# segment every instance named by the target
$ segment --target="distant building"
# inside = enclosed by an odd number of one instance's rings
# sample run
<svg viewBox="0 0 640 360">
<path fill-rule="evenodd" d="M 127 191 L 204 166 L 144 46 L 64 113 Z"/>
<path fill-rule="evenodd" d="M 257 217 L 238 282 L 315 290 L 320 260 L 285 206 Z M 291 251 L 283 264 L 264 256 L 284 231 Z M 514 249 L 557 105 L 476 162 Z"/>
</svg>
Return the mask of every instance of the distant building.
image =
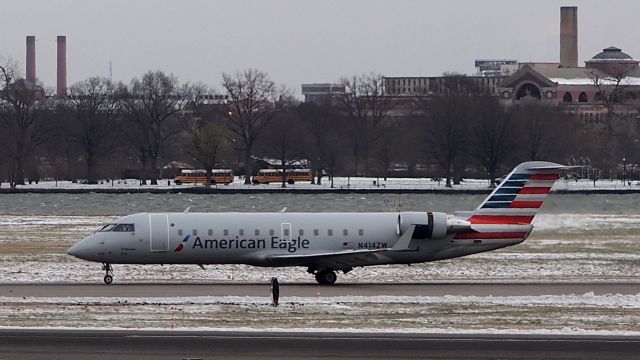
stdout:
<svg viewBox="0 0 640 360">
<path fill-rule="evenodd" d="M 319 104 L 323 104 L 329 101 L 335 101 L 336 96 L 340 96 L 345 94 L 345 86 L 341 84 L 325 83 L 313 83 L 311 84 L 302 84 L 302 93 L 305 102 L 311 102 Z"/>
<path fill-rule="evenodd" d="M 619 79 L 618 89 L 623 97 L 617 100 L 616 114 L 624 118 L 635 119 L 639 116 L 640 102 L 640 69 L 639 62 L 616 47 L 608 47 L 589 60 L 585 61 L 585 67 L 563 67 L 558 63 L 523 63 L 518 71 L 500 83 L 499 91 L 503 105 L 510 106 L 525 101 L 539 100 L 559 107 L 566 112 L 575 113 L 588 124 L 598 120 L 608 112 L 602 97 L 610 95 Z"/>
<path fill-rule="evenodd" d="M 518 64 L 517 60 L 488 59 L 482 60 L 475 60 L 476 74 L 478 76 L 508 76 L 512 74 L 518 70 Z"/>
<path fill-rule="evenodd" d="M 577 6 L 569 6 L 560 8 L 560 51 L 559 62 L 519 62 L 509 59 L 480 59 L 475 61 L 476 75 L 472 76 L 454 74 L 446 76 L 383 76 L 384 95 L 396 104 L 390 116 L 401 117 L 422 111 L 416 105 L 421 101 L 434 96 L 441 96 L 456 88 L 456 81 L 466 82 L 465 86 L 471 83 L 476 91 L 500 98 L 501 102 L 504 106 L 511 106 L 528 101 L 541 101 L 560 108 L 564 112 L 576 114 L 588 125 L 600 120 L 608 111 L 603 101 L 603 97 L 612 92 L 614 79 L 620 80 L 618 89 L 622 89 L 623 99 L 617 99 L 615 110 L 617 116 L 629 119 L 640 120 L 640 62 L 612 45 L 586 61 L 583 67 L 578 66 Z M 333 84 L 308 84 L 302 86 L 306 101 L 313 101 L 323 99 L 337 91 L 344 94 L 344 87 L 336 89 Z M 640 121 L 634 121 L 632 125 L 640 130 Z M 601 86 L 596 86 L 596 78 Z"/>
<path fill-rule="evenodd" d="M 410 97 L 415 96 L 432 96 L 445 95 L 449 85 L 450 78 L 460 78 L 471 82 L 479 89 L 485 93 L 497 96 L 499 95 L 499 84 L 507 76 L 478 76 L 453 75 L 449 76 L 429 77 L 383 77 L 383 82 L 386 96 Z"/>
</svg>

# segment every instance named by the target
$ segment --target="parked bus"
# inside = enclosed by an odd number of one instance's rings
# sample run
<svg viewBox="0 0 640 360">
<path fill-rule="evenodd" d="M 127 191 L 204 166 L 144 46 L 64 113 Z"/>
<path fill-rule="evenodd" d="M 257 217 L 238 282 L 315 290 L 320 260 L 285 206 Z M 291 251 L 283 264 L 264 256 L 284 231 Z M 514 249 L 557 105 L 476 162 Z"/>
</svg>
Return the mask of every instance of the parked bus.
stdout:
<svg viewBox="0 0 640 360">
<path fill-rule="evenodd" d="M 252 178 L 253 184 L 267 184 L 271 183 L 282 182 L 282 170 L 278 169 L 261 169 L 256 176 Z M 296 182 L 307 181 L 311 182 L 313 179 L 313 175 L 310 169 L 286 169 L 286 182 L 290 184 L 294 184 Z"/>
<path fill-rule="evenodd" d="M 202 169 L 192 170 L 182 170 L 180 175 L 175 177 L 174 182 L 176 185 L 187 184 L 206 184 L 206 170 Z M 211 184 L 224 184 L 226 185 L 234 181 L 234 177 L 232 169 L 213 169 L 212 171 Z"/>
</svg>

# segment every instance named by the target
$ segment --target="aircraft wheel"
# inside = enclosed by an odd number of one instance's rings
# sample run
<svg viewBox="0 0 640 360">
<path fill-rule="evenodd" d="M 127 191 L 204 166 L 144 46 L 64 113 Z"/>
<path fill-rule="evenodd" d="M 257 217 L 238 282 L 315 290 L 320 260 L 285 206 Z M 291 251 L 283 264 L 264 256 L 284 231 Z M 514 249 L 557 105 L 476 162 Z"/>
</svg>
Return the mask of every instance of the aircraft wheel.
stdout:
<svg viewBox="0 0 640 360">
<path fill-rule="evenodd" d="M 110 275 L 106 275 L 104 278 L 104 280 L 105 284 L 110 285 L 113 281 L 113 277 Z"/>
<path fill-rule="evenodd" d="M 315 275 L 317 282 L 322 285 L 332 285 L 336 282 L 337 278 L 337 276 L 335 272 L 331 270 L 320 270 L 322 271 L 318 271 Z"/>
</svg>

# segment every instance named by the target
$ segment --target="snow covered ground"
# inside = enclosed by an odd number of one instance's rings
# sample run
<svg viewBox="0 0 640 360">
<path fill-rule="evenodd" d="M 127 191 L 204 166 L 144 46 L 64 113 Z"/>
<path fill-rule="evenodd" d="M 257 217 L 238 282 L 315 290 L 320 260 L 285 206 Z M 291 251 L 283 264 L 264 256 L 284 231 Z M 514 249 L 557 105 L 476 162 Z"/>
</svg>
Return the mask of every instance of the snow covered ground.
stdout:
<svg viewBox="0 0 640 360">
<path fill-rule="evenodd" d="M 33 298 L 0 297 L 0 327 L 115 328 L 195 329 L 312 330 L 422 332 L 604 334 L 640 335 L 640 285 L 637 294 L 578 294 L 530 296 L 421 296 L 325 297 L 314 293 L 306 297 L 281 297 L 281 306 L 273 308 L 268 297 L 185 297 L 151 298 L 116 297 L 110 298 L 41 297 Z M 637 194 L 614 195 L 554 195 L 534 222 L 535 229 L 530 238 L 520 245 L 500 250 L 451 260 L 409 266 L 395 265 L 360 268 L 339 276 L 338 282 L 381 283 L 440 281 L 451 282 L 462 281 L 593 282 L 602 281 L 640 283 L 640 211 Z M 4 283 L 103 282 L 100 265 L 79 260 L 66 255 L 66 249 L 85 235 L 123 214 L 144 209 L 184 208 L 188 204 L 201 211 L 241 211 L 256 206 L 259 211 L 273 210 L 285 205 L 300 211 L 356 211 L 379 211 L 387 195 L 346 196 L 296 195 L 208 195 L 204 196 L 132 194 L 126 195 L 85 194 L 77 195 L 14 194 L 0 196 L 0 286 Z M 115 265 L 115 282 L 220 282 L 224 283 L 267 282 L 273 275 L 281 281 L 315 283 L 303 268 L 282 268 L 266 269 L 240 265 L 208 266 L 206 270 L 184 265 L 157 266 Z M 403 209 L 416 210 L 426 207 L 439 210 L 464 209 L 468 203 L 477 203 L 484 195 L 393 196 L 402 200 Z"/>
<path fill-rule="evenodd" d="M 322 330 L 345 331 L 426 332 L 539 333 L 640 335 L 640 295 L 621 295 L 617 294 L 597 295 L 587 293 L 576 295 L 525 297 L 521 296 L 501 297 L 451 296 L 394 296 L 282 297 L 279 307 L 271 307 L 269 297 L 242 297 L 224 296 L 220 297 L 116 298 L 67 297 L 57 298 L 20 298 L 0 297 L 0 311 L 1 327 L 118 328 L 194 329 L 261 329 L 295 331 Z"/>
<path fill-rule="evenodd" d="M 281 306 L 273 308 L 268 297 L 239 297 L 99 298 L 49 297 L 25 298 L 0 297 L 0 327 L 53 327 L 68 328 L 91 327 L 118 328 L 234 329 L 329 330 L 347 331 L 540 333 L 640 335 L 640 290 L 634 295 L 608 294 L 578 294 L 531 296 L 421 296 L 325 297 L 310 293 L 308 297 L 281 297 Z M 542 214 L 536 217 L 536 229 L 527 241 L 511 248 L 450 260 L 410 266 L 395 265 L 361 268 L 340 276 L 338 282 L 379 283 L 442 281 L 606 281 L 640 283 L 640 242 L 635 238 L 640 231 L 640 214 Z M 82 261 L 65 255 L 66 248 L 78 240 L 78 234 L 88 233 L 114 216 L 4 215 L 0 217 L 0 287 L 3 282 L 82 282 L 101 283 L 103 274 L 99 264 Z M 266 269 L 240 265 L 208 266 L 206 270 L 186 265 L 155 266 L 115 265 L 115 282 L 220 282 L 225 283 L 266 282 L 275 275 L 282 282 L 315 282 L 302 268 L 284 268 Z"/>
<path fill-rule="evenodd" d="M 382 192 L 386 190 L 451 190 L 444 186 L 444 181 L 435 181 L 430 178 L 389 178 L 385 180 L 381 177 L 335 177 L 334 182 L 334 188 L 341 189 L 378 190 Z M 175 185 L 171 179 L 163 179 L 158 181 L 158 185 L 149 185 L 141 186 L 139 181 L 135 179 L 125 179 L 127 180 L 104 181 L 96 185 L 81 184 L 68 181 L 41 181 L 37 184 L 33 183 L 18 187 L 22 189 L 110 189 L 114 188 L 123 189 L 184 189 L 194 185 Z M 640 191 L 640 182 L 634 181 L 626 184 L 619 180 L 603 179 L 596 181 L 595 187 L 593 181 L 585 180 L 576 181 L 572 180 L 559 180 L 554 186 L 554 190 L 582 191 L 595 190 L 633 190 Z M 213 188 L 234 190 L 239 189 L 249 189 L 256 190 L 265 189 L 274 190 L 281 189 L 281 183 L 276 183 L 257 185 L 245 185 L 242 178 L 236 177 L 233 183 L 226 185 L 214 185 Z M 488 190 L 488 181 L 483 179 L 467 179 L 459 185 L 454 185 L 452 190 Z M 331 181 L 327 178 L 323 178 L 321 185 L 306 183 L 287 184 L 287 189 L 331 189 Z M 7 183 L 1 185 L 6 188 Z"/>
</svg>

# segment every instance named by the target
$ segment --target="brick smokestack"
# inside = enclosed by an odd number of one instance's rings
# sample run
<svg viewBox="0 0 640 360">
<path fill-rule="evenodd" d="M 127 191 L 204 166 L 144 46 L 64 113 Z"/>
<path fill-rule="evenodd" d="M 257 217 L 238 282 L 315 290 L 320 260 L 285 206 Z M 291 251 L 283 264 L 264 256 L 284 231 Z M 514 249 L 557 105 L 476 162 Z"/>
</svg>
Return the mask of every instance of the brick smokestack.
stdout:
<svg viewBox="0 0 640 360">
<path fill-rule="evenodd" d="M 61 98 L 66 97 L 67 93 L 67 78 L 66 55 L 66 36 L 57 36 L 57 96 Z"/>
<path fill-rule="evenodd" d="M 36 50 L 35 43 L 35 36 L 26 36 L 26 80 L 33 82 L 37 81 L 36 80 L 36 65 L 35 54 Z"/>
<path fill-rule="evenodd" d="M 578 39 L 577 16 L 577 8 L 575 5 L 570 7 L 561 7 L 560 36 L 560 67 L 578 67 Z"/>
</svg>

